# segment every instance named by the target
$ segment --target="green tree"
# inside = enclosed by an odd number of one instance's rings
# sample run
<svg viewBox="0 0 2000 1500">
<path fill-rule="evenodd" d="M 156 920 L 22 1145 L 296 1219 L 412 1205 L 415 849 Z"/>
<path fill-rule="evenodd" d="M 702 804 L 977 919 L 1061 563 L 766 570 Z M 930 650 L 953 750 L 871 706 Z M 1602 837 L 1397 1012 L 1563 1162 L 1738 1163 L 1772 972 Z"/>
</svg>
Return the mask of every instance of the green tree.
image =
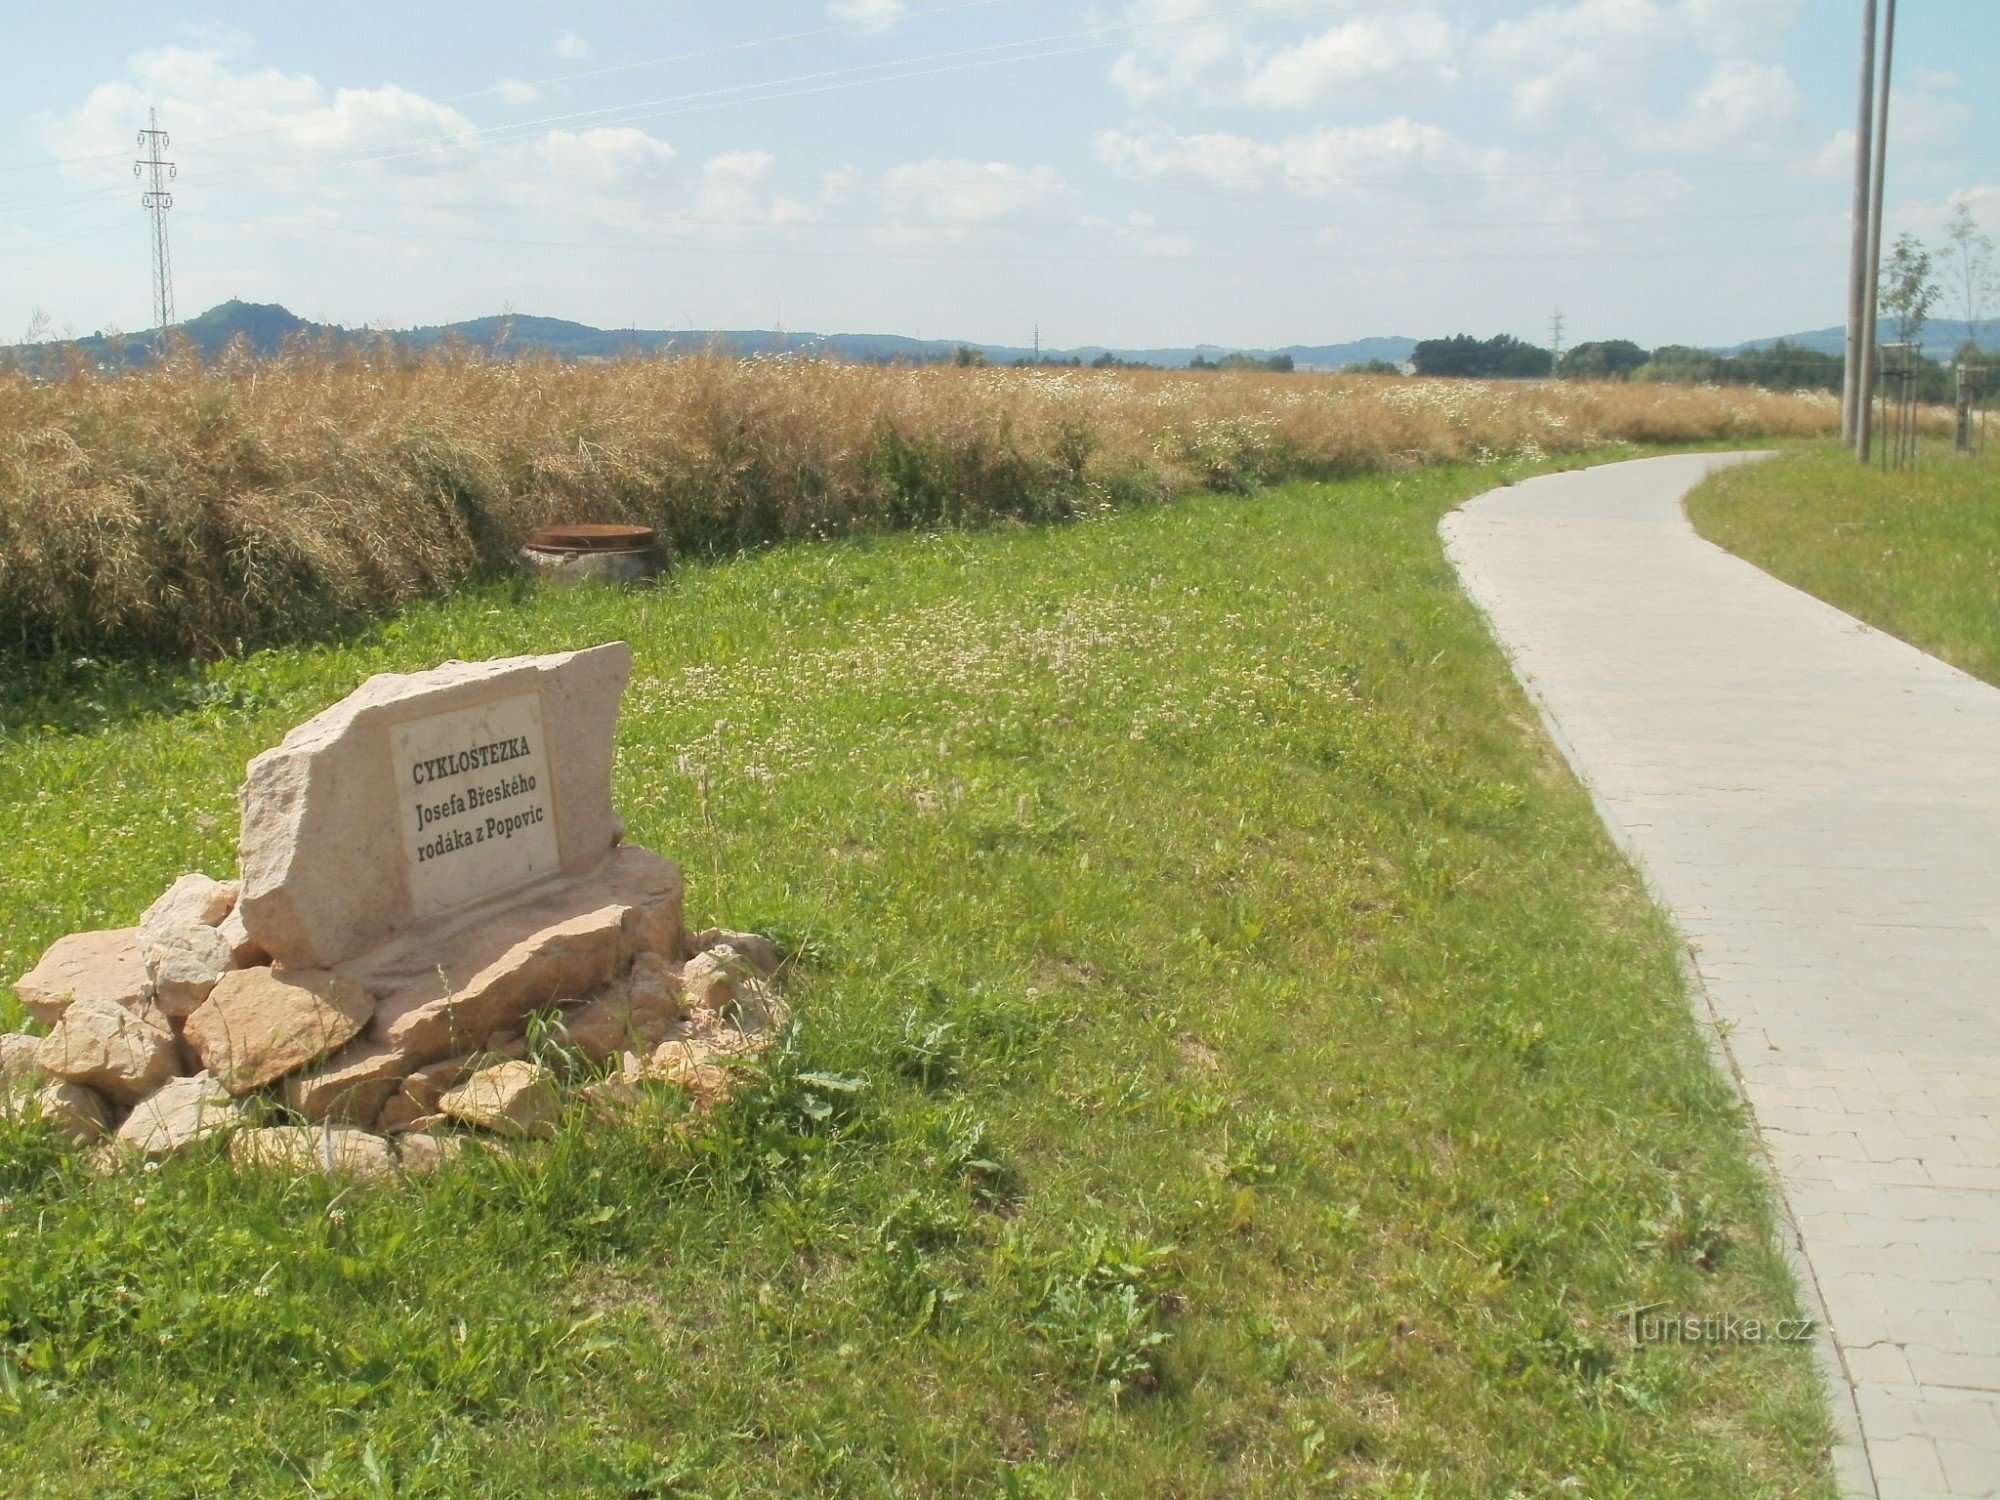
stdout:
<svg viewBox="0 0 2000 1500">
<path fill-rule="evenodd" d="M 1914 234 L 1906 231 L 1899 235 L 1883 268 L 1878 293 L 1880 310 L 1893 322 L 1899 343 L 1909 345 L 1919 342 L 1932 308 L 1939 296 L 1939 289 L 1933 277 L 1934 261 L 1932 253 Z"/>
<path fill-rule="evenodd" d="M 1713 378 L 1720 383 L 1756 386 L 1773 390 L 1817 389 L 1837 392 L 1842 387 L 1844 356 L 1815 350 L 1780 339 L 1764 350 L 1748 350 L 1717 362 Z"/>
<path fill-rule="evenodd" d="M 1634 373 L 1634 379 L 1652 383 L 1701 384 L 1716 382 L 1720 358 L 1706 350 L 1690 346 L 1673 345 L 1656 348 L 1647 363 Z"/>
<path fill-rule="evenodd" d="M 1580 343 L 1562 357 L 1559 373 L 1565 379 L 1623 380 L 1648 362 L 1648 354 L 1629 339 Z"/>
<path fill-rule="evenodd" d="M 1461 333 L 1450 338 L 1419 341 L 1411 358 L 1418 375 L 1470 378 L 1531 378 L 1549 375 L 1554 365 L 1551 351 L 1534 346 L 1505 333 L 1483 341 Z"/>
<path fill-rule="evenodd" d="M 1981 231 L 1965 203 L 1960 202 L 1946 228 L 1946 243 L 1936 251 L 1946 289 L 1954 310 L 1961 312 L 1966 328 L 1968 353 L 1979 350 L 1979 327 L 1996 300 L 2000 300 L 2000 275 L 1995 272 L 1993 238 Z"/>
<path fill-rule="evenodd" d="M 1224 370 L 1245 370 L 1265 372 L 1288 373 L 1294 369 L 1294 361 L 1290 355 L 1283 354 L 1262 358 L 1247 353 L 1237 352 L 1223 356 L 1217 367 Z"/>
</svg>

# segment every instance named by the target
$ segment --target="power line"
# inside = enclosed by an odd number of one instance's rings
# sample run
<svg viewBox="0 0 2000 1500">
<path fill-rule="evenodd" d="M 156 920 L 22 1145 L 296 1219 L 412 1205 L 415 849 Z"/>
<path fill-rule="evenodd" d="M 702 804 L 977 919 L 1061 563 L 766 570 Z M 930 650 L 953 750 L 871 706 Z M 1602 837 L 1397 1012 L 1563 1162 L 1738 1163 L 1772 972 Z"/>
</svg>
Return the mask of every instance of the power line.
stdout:
<svg viewBox="0 0 2000 1500">
<path fill-rule="evenodd" d="M 756 104 L 960 73 L 983 68 L 1073 56 L 1141 42 L 1173 41 L 1303 16 L 1350 16 L 1403 8 L 1415 0 L 1378 0 L 1372 4 L 1333 4 L 1326 0 L 1259 0 L 1200 18 L 1200 22 L 1157 31 L 1158 22 L 1129 22 L 933 53 L 879 63 L 822 71 L 482 127 L 438 133 L 354 150 L 307 156 L 284 166 L 202 175 L 201 182 L 289 171 L 302 163 L 351 168 L 530 137 L 550 126 L 576 126 L 588 121 L 595 128 L 678 116 L 736 104 Z"/>
<path fill-rule="evenodd" d="M 857 28 L 851 23 L 771 36 L 529 80 L 512 80 L 507 84 L 440 97 L 430 102 L 449 104 L 506 94 L 513 87 L 540 88 L 650 68 L 705 60 L 767 47 L 849 34 Z M 308 123 L 300 122 L 184 139 L 184 145 L 202 146 L 288 133 L 309 128 Z M 118 159 L 123 153 L 112 152 L 64 157 L 44 162 L 0 164 L 0 174 L 37 170 L 59 169 L 67 166 Z M 908 11 L 898 21 L 914 22 L 1017 0 L 959 0 L 955 3 Z"/>
<path fill-rule="evenodd" d="M 166 181 L 178 175 L 176 163 L 161 159 L 161 153 L 169 144 L 168 134 L 157 127 L 157 110 L 149 110 L 149 128 L 138 132 L 138 145 L 149 154 L 134 163 L 134 176 L 149 174 L 147 191 L 142 195 L 142 205 L 151 213 L 153 253 L 153 294 L 155 325 L 162 338 L 174 321 L 172 277 L 167 230 L 166 214 L 173 204 L 172 194 L 165 187 Z"/>
<path fill-rule="evenodd" d="M 314 227 L 313 233 L 453 243 L 603 251 L 636 254 L 716 255 L 797 259 L 905 261 L 949 263 L 1136 263 L 1132 253 L 1050 254 L 1031 251 L 952 253 L 901 251 L 875 246 L 840 249 L 653 242 L 539 238 L 363 228 L 349 224 L 329 224 Z M 1796 249 L 1786 246 L 1756 247 L 1737 245 L 1706 251 L 1656 249 L 1567 251 L 1549 250 L 1508 254 L 1471 250 L 1461 253 L 1427 254 L 1225 253 L 1162 256 L 1142 259 L 1157 264 L 1333 263 L 1359 265 L 1476 264 L 1512 262 L 1656 260 L 1673 262 L 1751 260 L 1794 256 Z M 220 223 L 255 224 L 259 221 L 218 219 Z"/>
<path fill-rule="evenodd" d="M 393 145 L 345 154 L 329 164 L 348 166 L 390 161 L 480 143 L 484 138 L 591 119 L 602 125 L 618 125 L 679 116 L 731 104 L 769 102 L 960 73 L 976 69 L 1079 55 L 1142 41 L 1171 41 L 1287 19 L 1269 12 L 1352 15 L 1404 8 L 1414 0 L 1381 0 L 1371 5 L 1328 5 L 1326 0 L 1264 0 L 1203 17 L 1203 23 L 1147 35 L 1148 22 L 1125 23 L 906 58 L 887 64 L 866 65 L 662 98 L 411 140 L 408 151 Z"/>
</svg>

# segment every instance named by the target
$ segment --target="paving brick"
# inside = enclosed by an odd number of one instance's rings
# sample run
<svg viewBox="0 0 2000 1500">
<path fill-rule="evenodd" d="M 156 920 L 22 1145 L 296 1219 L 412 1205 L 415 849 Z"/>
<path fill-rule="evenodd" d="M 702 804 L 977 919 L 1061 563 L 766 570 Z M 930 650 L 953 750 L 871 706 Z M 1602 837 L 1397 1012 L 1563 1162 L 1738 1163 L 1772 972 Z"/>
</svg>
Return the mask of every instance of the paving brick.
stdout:
<svg viewBox="0 0 2000 1500">
<path fill-rule="evenodd" d="M 2000 693 L 1695 538 L 1678 509 L 1679 494 L 1721 458 L 1695 455 L 1541 479 L 1485 495 L 1446 521 L 1446 541 L 1463 583 L 1486 612 L 1623 844 L 1679 919 L 1785 1192 L 1853 1379 L 1868 1452 L 1885 1497 L 2000 1495 L 2000 861 Z"/>
<path fill-rule="evenodd" d="M 1903 1500 L 1907 1497 L 1925 1495 L 1949 1495 L 1948 1480 L 1935 1443 L 1920 1434 L 1907 1434 L 1893 1439 L 1871 1439 L 1868 1445 L 1869 1456 L 1880 1492 L 1888 1500 Z"/>
</svg>

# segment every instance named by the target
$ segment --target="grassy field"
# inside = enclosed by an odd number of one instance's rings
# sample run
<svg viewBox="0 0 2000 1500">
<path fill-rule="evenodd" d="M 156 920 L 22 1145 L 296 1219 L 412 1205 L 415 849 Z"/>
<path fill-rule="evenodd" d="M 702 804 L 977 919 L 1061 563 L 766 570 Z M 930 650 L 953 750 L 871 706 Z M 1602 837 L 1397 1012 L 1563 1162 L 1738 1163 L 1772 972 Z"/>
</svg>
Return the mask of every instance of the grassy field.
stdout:
<svg viewBox="0 0 2000 1500">
<path fill-rule="evenodd" d="M 1292 478 L 1324 479 L 1452 461 L 1519 465 L 1613 441 L 1680 443 L 1826 434 L 1838 420 L 1831 400 L 1751 391 L 1633 385 L 1494 383 L 1238 373 L 865 367 L 780 360 L 634 359 L 584 366 L 449 355 L 414 363 L 304 352 L 277 361 L 174 364 L 142 377 L 36 384 L 0 369 L 0 650 L 47 656 L 141 652 L 211 656 L 345 629 L 510 568 L 529 529 L 553 521 L 631 521 L 653 526 L 679 556 L 713 556 L 784 539 L 1016 519 L 1066 519 L 1211 488 L 1233 492 Z"/>
<path fill-rule="evenodd" d="M 229 872 L 243 760 L 375 671 L 626 638 L 636 651 L 615 776 L 633 837 L 685 861 L 692 919 L 775 931 L 799 953 L 796 1034 L 753 1087 L 689 1135 L 670 1099 L 623 1128 L 573 1124 L 543 1151 L 368 1190 L 256 1181 L 199 1159 L 102 1179 L 30 1132 L 0 1142 L 0 1469 L 10 1493 L 65 1495 L 875 1495 L 1830 1496 L 1816 1376 L 1803 1345 L 1628 1346 L 1626 1308 L 1778 1316 L 1793 1308 L 1738 1104 L 1705 1059 L 1666 925 L 1607 842 L 1442 559 L 1435 522 L 1491 473 L 1449 468 L 1123 512 L 1078 524 L 787 546 L 685 571 L 654 592 L 471 590 L 337 642 L 183 669 L 67 661 L 11 688 L 0 756 L 0 971 L 12 976 L 66 929 L 128 920 L 180 870 Z"/>
<path fill-rule="evenodd" d="M 1701 534 L 1803 590 L 1970 673 L 2000 686 L 2000 447 L 1981 457 L 1957 457 L 1944 443 L 1925 446 L 1915 468 L 1894 472 L 1859 465 L 1838 449 L 1821 446 L 1798 449 L 1770 462 L 1719 472 L 1689 496 L 1688 514 Z"/>
</svg>

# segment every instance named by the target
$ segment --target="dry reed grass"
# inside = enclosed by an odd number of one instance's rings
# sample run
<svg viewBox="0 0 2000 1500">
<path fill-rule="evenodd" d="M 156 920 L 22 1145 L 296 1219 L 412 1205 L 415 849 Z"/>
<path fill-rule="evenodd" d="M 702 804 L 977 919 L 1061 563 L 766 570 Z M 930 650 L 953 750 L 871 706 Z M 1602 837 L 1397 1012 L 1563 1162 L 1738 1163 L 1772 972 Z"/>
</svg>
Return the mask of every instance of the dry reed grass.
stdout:
<svg viewBox="0 0 2000 1500">
<path fill-rule="evenodd" d="M 1503 462 L 1616 442 L 1666 443 L 1827 433 L 1838 419 L 1830 399 L 1736 389 L 1406 381 L 1393 378 L 1073 370 L 894 368 L 706 357 L 587 364 L 488 359 L 463 349 L 416 363 L 317 351 L 203 367 L 185 354 L 144 375 L 102 379 L 84 370 L 49 385 L 0 371 L 0 651 L 214 653 L 354 624 L 508 566 L 528 529 L 557 520 L 635 521 L 656 527 L 672 552 L 698 554 L 863 529 L 1063 518 L 1189 491 L 1450 461 Z"/>
</svg>

